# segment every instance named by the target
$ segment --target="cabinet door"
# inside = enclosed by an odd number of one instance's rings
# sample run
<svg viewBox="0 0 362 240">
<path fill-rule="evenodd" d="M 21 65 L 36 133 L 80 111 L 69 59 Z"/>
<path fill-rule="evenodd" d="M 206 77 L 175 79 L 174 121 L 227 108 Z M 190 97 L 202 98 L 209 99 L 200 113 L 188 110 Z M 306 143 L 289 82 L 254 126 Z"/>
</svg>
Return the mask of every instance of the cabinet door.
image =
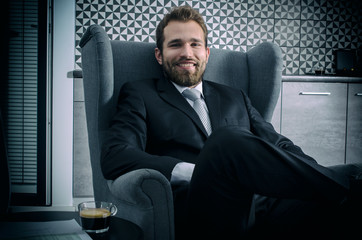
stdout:
<svg viewBox="0 0 362 240">
<path fill-rule="evenodd" d="M 347 129 L 347 134 L 346 155 L 346 163 L 362 163 L 362 84 L 349 84 L 348 99 L 348 106 Z"/>
<path fill-rule="evenodd" d="M 300 146 L 305 153 L 318 161 L 321 165 L 328 166 L 337 164 L 341 164 L 345 162 L 345 140 L 346 120 L 347 98 L 347 84 L 339 83 L 322 83 L 300 82 L 287 82 L 283 83 L 282 104 L 282 128 L 281 133 L 292 140 L 296 145 Z"/>
</svg>

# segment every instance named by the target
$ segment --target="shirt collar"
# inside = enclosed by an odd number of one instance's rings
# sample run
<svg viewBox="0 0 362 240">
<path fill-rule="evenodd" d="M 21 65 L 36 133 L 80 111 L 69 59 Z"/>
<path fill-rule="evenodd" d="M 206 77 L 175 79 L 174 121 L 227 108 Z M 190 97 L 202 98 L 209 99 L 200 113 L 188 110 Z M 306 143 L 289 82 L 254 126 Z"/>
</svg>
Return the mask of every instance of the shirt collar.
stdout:
<svg viewBox="0 0 362 240">
<path fill-rule="evenodd" d="M 182 93 L 183 91 L 189 87 L 185 87 L 177 84 L 172 81 L 171 82 L 182 95 Z M 203 82 L 201 81 L 198 85 L 194 87 L 197 90 L 201 92 L 202 97 L 204 97 L 203 94 Z"/>
</svg>

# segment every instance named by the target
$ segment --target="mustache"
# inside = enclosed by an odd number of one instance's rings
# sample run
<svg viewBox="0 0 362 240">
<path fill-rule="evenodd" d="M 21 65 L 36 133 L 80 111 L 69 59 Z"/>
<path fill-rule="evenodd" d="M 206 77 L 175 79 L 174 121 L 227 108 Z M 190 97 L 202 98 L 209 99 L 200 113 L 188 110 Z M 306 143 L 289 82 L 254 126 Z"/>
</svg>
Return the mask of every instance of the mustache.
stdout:
<svg viewBox="0 0 362 240">
<path fill-rule="evenodd" d="M 196 60 L 198 59 L 187 58 L 183 57 L 184 58 L 181 58 L 177 60 L 172 63 L 172 66 L 175 66 L 181 63 L 186 61 L 190 61 L 193 62 L 196 67 L 199 67 L 200 65 L 200 61 Z"/>
</svg>

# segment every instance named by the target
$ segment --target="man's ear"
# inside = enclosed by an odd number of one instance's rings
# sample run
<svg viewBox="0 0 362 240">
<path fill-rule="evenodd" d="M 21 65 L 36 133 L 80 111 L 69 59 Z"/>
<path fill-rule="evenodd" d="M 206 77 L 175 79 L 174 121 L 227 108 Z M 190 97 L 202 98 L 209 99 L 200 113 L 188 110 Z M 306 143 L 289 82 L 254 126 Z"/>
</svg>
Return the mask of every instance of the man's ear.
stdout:
<svg viewBox="0 0 362 240">
<path fill-rule="evenodd" d="M 210 49 L 208 46 L 206 49 L 206 63 L 208 63 L 208 61 L 210 54 Z"/>
<path fill-rule="evenodd" d="M 159 64 L 162 65 L 163 61 L 162 60 L 162 54 L 160 50 L 161 49 L 155 48 L 155 57 Z"/>
</svg>

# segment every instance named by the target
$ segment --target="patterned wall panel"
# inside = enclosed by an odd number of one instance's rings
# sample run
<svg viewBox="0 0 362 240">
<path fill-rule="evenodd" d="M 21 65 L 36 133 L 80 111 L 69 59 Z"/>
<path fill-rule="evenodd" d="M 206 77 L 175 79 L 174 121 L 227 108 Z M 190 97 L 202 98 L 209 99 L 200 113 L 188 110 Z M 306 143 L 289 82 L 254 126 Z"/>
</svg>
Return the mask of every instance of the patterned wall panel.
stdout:
<svg viewBox="0 0 362 240">
<path fill-rule="evenodd" d="M 240 51 L 246 51 L 262 41 L 273 41 L 281 47 L 284 55 L 284 74 L 302 74 L 311 72 L 315 66 L 320 65 L 325 67 L 327 72 L 333 72 L 333 49 L 356 49 L 362 47 L 362 1 L 356 0 L 251 0 L 229 1 L 193 1 L 171 0 L 76 0 L 76 68 L 81 68 L 81 56 L 78 45 L 80 39 L 87 27 L 93 24 L 98 24 L 104 27 L 110 38 L 114 40 L 155 42 L 155 29 L 161 17 L 173 7 L 187 4 L 198 10 L 203 15 L 209 30 L 208 40 L 212 48 L 228 49 Z"/>
<path fill-rule="evenodd" d="M 311 72 L 316 65 L 323 65 L 330 73 L 333 69 L 333 49 L 340 48 L 355 49 L 362 46 L 362 19 L 361 0 L 268 0 L 210 1 L 152 0 L 76 0 L 76 68 L 81 69 L 81 56 L 78 44 L 87 27 L 93 24 L 98 24 L 104 27 L 110 38 L 114 40 L 132 41 L 155 42 L 155 29 L 162 16 L 175 6 L 187 4 L 199 10 L 203 16 L 209 30 L 208 40 L 211 48 L 229 49 L 239 51 L 245 51 L 264 41 L 271 41 L 277 43 L 282 49 L 284 61 L 284 74 L 302 74 Z M 84 109 L 81 81 L 75 80 L 75 100 L 74 177 L 74 197 L 88 197 L 93 196 L 91 172 L 87 139 L 86 135 Z"/>
</svg>

